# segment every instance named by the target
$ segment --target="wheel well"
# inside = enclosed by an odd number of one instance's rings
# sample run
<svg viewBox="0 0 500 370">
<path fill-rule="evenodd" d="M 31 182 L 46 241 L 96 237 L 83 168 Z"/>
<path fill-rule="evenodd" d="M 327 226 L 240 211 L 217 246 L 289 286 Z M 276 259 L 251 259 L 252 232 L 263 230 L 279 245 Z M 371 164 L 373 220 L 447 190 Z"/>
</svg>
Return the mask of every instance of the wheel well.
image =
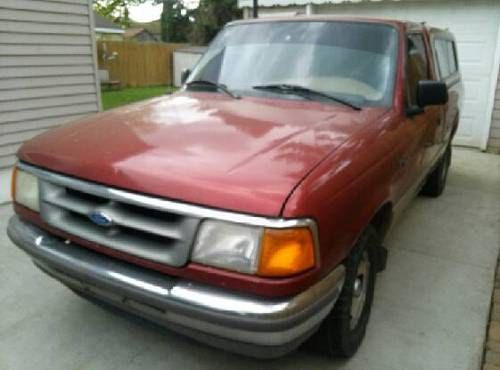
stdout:
<svg viewBox="0 0 500 370">
<path fill-rule="evenodd" d="M 379 209 L 372 219 L 370 223 L 376 230 L 382 241 L 384 239 L 391 225 L 393 217 L 393 211 L 391 203 L 386 203 Z"/>
</svg>

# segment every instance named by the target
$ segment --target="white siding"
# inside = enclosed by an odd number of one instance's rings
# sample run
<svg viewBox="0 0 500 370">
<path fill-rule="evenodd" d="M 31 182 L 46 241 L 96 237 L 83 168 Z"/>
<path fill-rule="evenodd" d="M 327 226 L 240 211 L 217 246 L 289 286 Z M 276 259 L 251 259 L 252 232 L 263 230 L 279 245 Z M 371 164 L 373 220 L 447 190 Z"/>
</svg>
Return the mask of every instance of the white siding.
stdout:
<svg viewBox="0 0 500 370">
<path fill-rule="evenodd" d="M 500 153 L 500 76 L 497 83 L 495 99 L 495 104 L 492 116 L 492 123 L 489 141 L 488 149 L 493 152 Z"/>
<path fill-rule="evenodd" d="M 98 111 L 100 107 L 100 93 L 96 75 L 95 42 L 93 35 L 93 22 L 91 8 L 91 0 L 0 0 L 0 169 L 11 166 L 16 162 L 15 154 L 20 145 L 25 141 L 49 129 Z"/>
</svg>

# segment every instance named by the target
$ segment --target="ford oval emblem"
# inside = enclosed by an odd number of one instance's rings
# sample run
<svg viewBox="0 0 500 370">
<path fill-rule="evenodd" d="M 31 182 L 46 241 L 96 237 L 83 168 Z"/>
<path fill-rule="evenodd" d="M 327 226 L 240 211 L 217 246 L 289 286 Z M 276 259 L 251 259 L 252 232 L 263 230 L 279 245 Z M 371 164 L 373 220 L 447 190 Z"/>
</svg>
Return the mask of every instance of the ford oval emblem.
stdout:
<svg viewBox="0 0 500 370">
<path fill-rule="evenodd" d="M 95 212 L 91 212 L 88 216 L 91 221 L 95 224 L 99 226 L 106 227 L 111 226 L 113 223 L 112 219 L 104 213 L 100 211 L 93 211 Z"/>
</svg>

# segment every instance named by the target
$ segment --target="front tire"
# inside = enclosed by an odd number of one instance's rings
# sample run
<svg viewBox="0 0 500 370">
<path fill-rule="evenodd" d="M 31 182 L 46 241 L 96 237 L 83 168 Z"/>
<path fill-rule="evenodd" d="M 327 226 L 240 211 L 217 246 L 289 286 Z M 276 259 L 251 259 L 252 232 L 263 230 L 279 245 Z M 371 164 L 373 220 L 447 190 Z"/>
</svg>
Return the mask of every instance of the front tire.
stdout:
<svg viewBox="0 0 500 370">
<path fill-rule="evenodd" d="M 342 292 L 336 304 L 313 338 L 313 346 L 321 352 L 333 357 L 341 357 L 348 358 L 355 354 L 364 338 L 373 300 L 377 268 L 377 252 L 380 242 L 375 229 L 369 226 L 363 233 L 345 262 L 346 270 L 346 278 Z"/>
</svg>

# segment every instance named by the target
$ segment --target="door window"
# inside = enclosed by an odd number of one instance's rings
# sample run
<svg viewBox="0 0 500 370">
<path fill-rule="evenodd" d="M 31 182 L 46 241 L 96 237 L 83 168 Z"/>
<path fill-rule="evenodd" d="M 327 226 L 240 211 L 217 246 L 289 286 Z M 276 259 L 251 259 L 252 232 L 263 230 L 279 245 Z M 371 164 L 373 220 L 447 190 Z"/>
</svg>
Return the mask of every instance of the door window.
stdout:
<svg viewBox="0 0 500 370">
<path fill-rule="evenodd" d="M 409 34 L 407 41 L 407 48 L 406 85 L 407 105 L 410 107 L 417 105 L 417 89 L 419 81 L 429 79 L 429 68 L 424 39 L 422 34 Z"/>
</svg>

